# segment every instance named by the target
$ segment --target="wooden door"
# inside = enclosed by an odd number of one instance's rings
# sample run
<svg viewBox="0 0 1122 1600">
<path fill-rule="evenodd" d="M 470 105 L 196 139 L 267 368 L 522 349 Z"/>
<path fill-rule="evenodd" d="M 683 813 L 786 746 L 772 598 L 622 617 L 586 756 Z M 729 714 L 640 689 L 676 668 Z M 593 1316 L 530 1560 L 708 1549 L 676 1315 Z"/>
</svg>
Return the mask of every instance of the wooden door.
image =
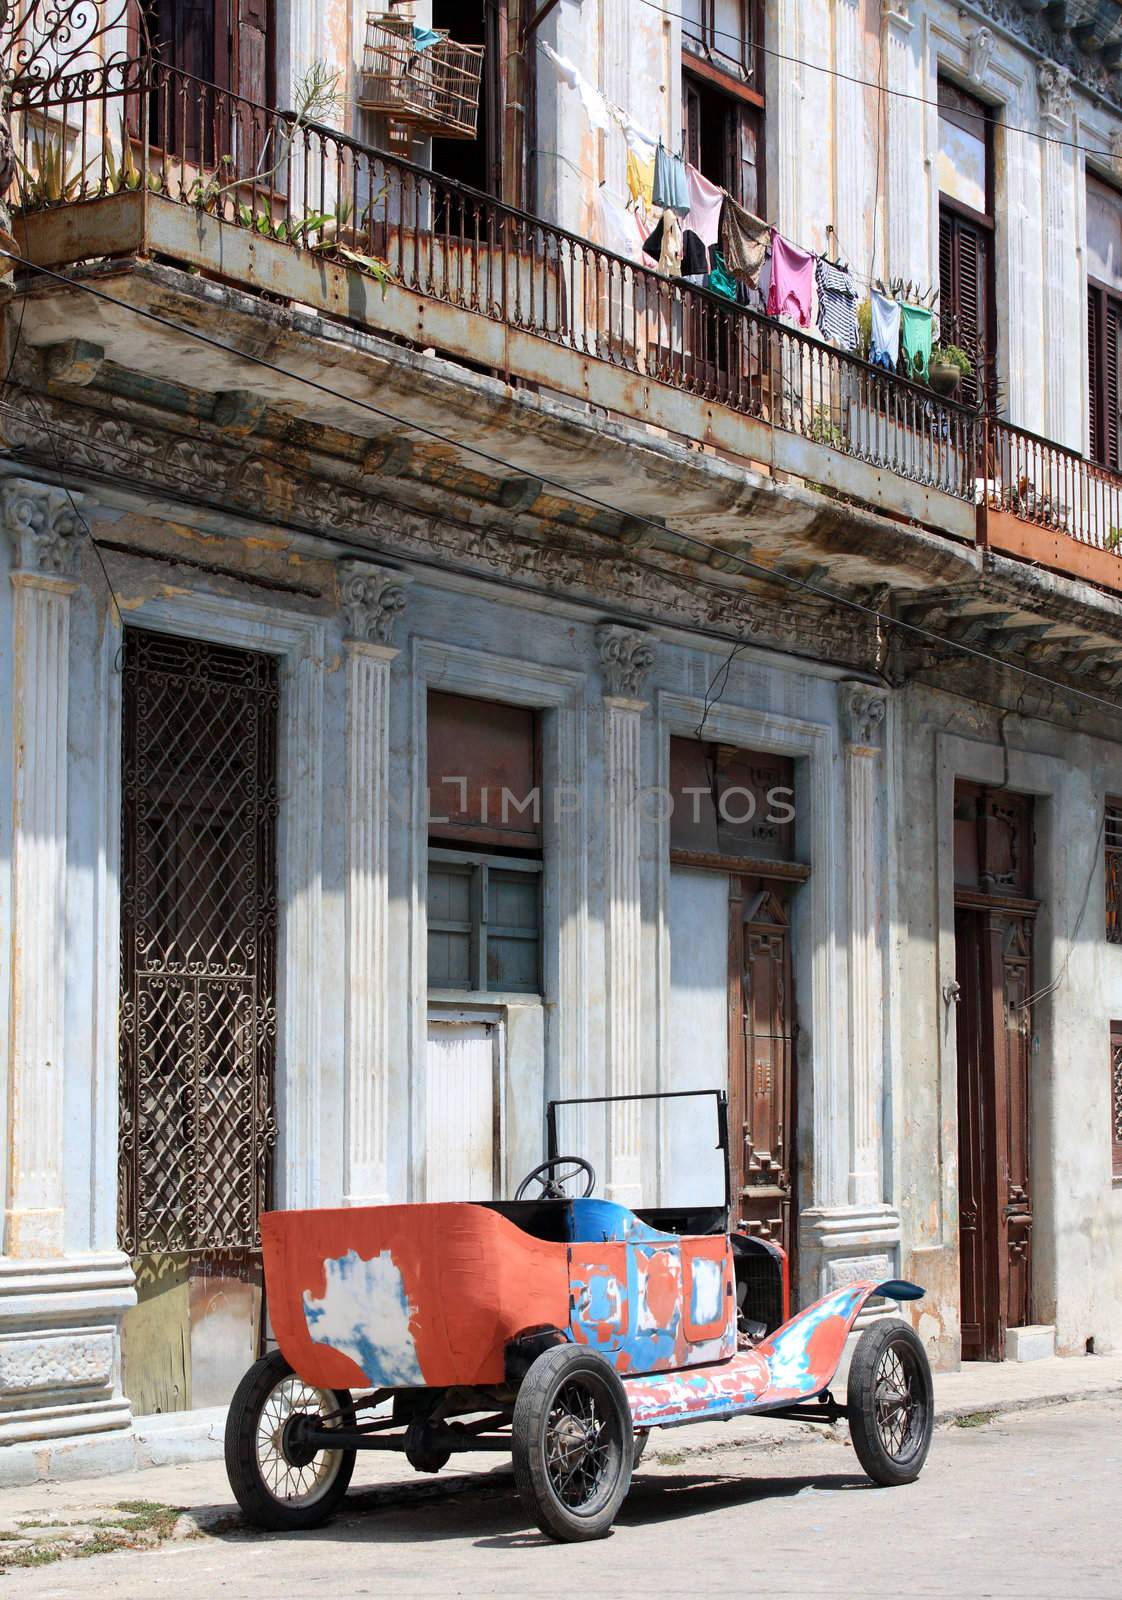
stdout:
<svg viewBox="0 0 1122 1600">
<path fill-rule="evenodd" d="M 426 1056 L 426 1201 L 486 1201 L 497 1197 L 501 1190 L 500 1142 L 501 1106 L 496 1025 L 490 1021 L 431 1019 L 429 1023 Z"/>
<path fill-rule="evenodd" d="M 794 1247 L 794 1020 L 788 909 L 779 887 L 757 877 L 730 878 L 729 998 L 730 1002 L 730 1056 L 729 1063 L 731 1160 L 733 1184 L 733 1222 L 742 1221 L 748 1232 L 777 1241 L 791 1255 Z"/>
<path fill-rule="evenodd" d="M 1031 992 L 1032 918 L 1017 909 L 961 908 L 956 912 L 956 974 L 960 988 L 957 1022 L 958 1066 L 960 1247 L 962 1358 L 1003 1360 L 1007 1327 L 1027 1325 L 1031 1315 L 1031 1204 L 1029 1079 L 1031 1042 L 1031 1010 L 1023 1004 Z"/>
</svg>

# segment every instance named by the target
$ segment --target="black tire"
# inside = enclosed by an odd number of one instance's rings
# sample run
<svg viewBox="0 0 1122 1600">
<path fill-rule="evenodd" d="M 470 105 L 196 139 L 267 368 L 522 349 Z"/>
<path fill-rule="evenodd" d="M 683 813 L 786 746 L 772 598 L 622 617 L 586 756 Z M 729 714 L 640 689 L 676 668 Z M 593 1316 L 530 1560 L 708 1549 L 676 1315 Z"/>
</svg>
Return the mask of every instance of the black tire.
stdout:
<svg viewBox="0 0 1122 1600">
<path fill-rule="evenodd" d="M 229 1408 L 225 1434 L 225 1460 L 231 1488 L 246 1518 L 257 1527 L 271 1531 L 296 1531 L 319 1526 L 335 1512 L 346 1493 L 355 1465 L 355 1450 L 320 1451 L 307 1461 L 294 1461 L 285 1451 L 285 1425 L 289 1418 L 302 1413 L 322 1415 L 343 1410 L 342 1424 L 353 1425 L 354 1417 L 349 1391 L 318 1390 L 298 1379 L 280 1351 L 273 1351 L 253 1364 L 240 1382 Z"/>
<path fill-rule="evenodd" d="M 850 1367 L 847 1391 L 847 1406 L 851 1438 L 862 1468 L 876 1484 L 895 1487 L 915 1480 L 922 1469 L 930 1447 L 934 1420 L 933 1387 L 929 1363 L 921 1341 L 910 1326 L 896 1321 L 878 1323 L 864 1331 L 859 1340 Z"/>
<path fill-rule="evenodd" d="M 520 1498 L 542 1532 L 559 1541 L 583 1541 L 607 1535 L 630 1486 L 635 1439 L 628 1400 L 620 1378 L 604 1358 L 584 1348 L 567 1343 L 547 1350 L 534 1361 L 519 1389 L 513 1417 L 513 1462 L 515 1481 Z"/>
</svg>

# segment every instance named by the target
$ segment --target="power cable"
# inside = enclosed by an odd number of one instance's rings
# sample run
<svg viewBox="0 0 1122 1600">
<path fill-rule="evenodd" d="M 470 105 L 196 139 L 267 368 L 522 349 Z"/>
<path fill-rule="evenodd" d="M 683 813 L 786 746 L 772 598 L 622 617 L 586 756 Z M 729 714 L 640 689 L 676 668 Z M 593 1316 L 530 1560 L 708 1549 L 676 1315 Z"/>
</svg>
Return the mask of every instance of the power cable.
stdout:
<svg viewBox="0 0 1122 1600">
<path fill-rule="evenodd" d="M 648 526 L 655 534 L 670 535 L 685 545 L 735 565 L 740 570 L 772 585 L 778 584 L 850 611 L 916 638 L 951 649 L 960 654 L 1042 684 L 1117 715 L 1121 705 L 1074 686 L 1069 686 L 1017 663 L 1013 663 L 923 626 L 898 619 L 848 596 L 831 591 L 780 569 L 773 569 L 637 512 L 627 511 L 537 471 L 532 476 L 567 499 L 580 501 L 598 510 Z M 524 476 L 523 469 L 475 444 L 456 439 L 428 425 L 401 416 L 362 398 L 335 389 L 315 378 L 283 368 L 263 356 L 231 346 L 200 329 L 175 322 L 147 308 L 123 302 L 94 285 L 33 262 L 17 253 L 0 248 L 0 257 L 71 289 L 76 288 L 105 304 L 130 313 L 177 336 L 190 338 L 244 363 L 263 369 L 322 395 L 448 447 L 468 453 L 506 472 Z"/>
<path fill-rule="evenodd" d="M 777 59 L 863 87 L 937 109 L 940 103 L 931 97 L 882 85 L 875 81 L 859 78 L 834 68 L 800 58 L 759 43 L 752 47 Z M 978 120 L 988 127 L 1001 129 L 1089 154 L 1112 157 L 1110 149 L 1095 149 L 1084 144 L 1006 122 L 981 112 L 974 112 L 962 109 L 959 114 Z M 642 4 L 670 19 L 697 26 L 696 20 L 658 4 L 656 0 L 639 0 Z M 743 44 L 742 36 L 729 30 L 714 27 L 708 32 Z"/>
</svg>

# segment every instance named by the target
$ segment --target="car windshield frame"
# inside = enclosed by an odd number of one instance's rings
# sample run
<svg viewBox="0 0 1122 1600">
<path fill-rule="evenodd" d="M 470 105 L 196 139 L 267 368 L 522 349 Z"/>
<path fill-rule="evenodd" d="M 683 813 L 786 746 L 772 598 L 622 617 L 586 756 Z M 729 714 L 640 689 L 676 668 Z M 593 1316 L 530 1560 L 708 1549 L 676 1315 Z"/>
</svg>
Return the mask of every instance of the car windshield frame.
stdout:
<svg viewBox="0 0 1122 1600">
<path fill-rule="evenodd" d="M 731 1215 L 731 1175 L 729 1154 L 728 1093 L 721 1089 L 692 1089 L 676 1091 L 655 1091 L 630 1094 L 549 1099 L 546 1109 L 546 1147 L 548 1160 L 557 1160 L 560 1155 L 558 1144 L 557 1112 L 562 1107 L 601 1105 L 606 1106 L 630 1102 L 664 1101 L 691 1098 L 713 1098 L 716 1104 L 718 1138 L 715 1148 L 721 1153 L 723 1169 L 725 1225 L 726 1233 Z"/>
</svg>

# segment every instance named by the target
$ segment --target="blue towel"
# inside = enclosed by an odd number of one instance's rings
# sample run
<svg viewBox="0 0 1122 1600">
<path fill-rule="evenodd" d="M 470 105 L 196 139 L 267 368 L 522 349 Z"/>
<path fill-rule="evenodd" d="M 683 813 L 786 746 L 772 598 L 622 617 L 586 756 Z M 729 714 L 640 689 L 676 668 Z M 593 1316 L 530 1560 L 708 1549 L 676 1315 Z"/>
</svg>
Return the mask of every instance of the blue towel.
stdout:
<svg viewBox="0 0 1122 1600">
<path fill-rule="evenodd" d="M 441 37 L 440 33 L 413 23 L 413 43 L 417 50 L 421 51 L 440 41 Z"/>
<path fill-rule="evenodd" d="M 660 141 L 656 152 L 652 196 L 652 210 L 657 211 L 669 209 L 683 216 L 690 211 L 691 204 L 689 196 L 685 164 L 681 157 L 668 152 Z"/>
</svg>

